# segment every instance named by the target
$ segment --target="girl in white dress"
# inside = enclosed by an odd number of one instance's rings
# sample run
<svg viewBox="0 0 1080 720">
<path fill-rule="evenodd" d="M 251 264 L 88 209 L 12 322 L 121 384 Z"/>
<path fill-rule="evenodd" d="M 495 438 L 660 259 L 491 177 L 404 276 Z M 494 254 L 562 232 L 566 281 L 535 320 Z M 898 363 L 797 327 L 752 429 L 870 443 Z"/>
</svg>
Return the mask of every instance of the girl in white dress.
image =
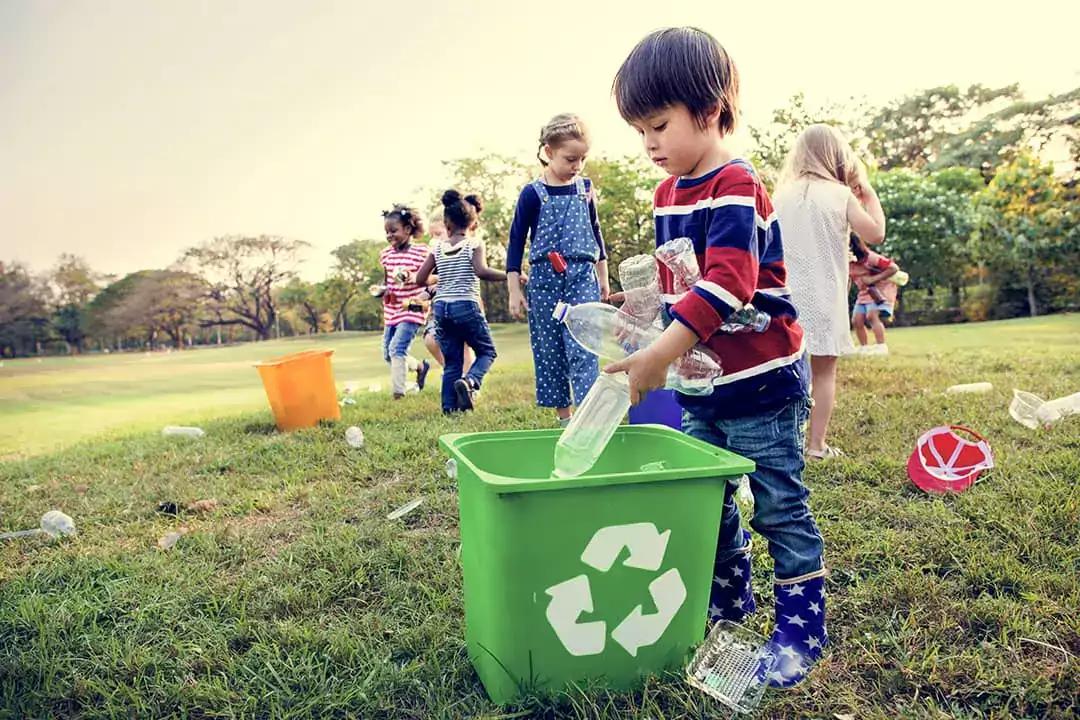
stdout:
<svg viewBox="0 0 1080 720">
<path fill-rule="evenodd" d="M 830 125 L 816 124 L 805 129 L 798 138 L 786 161 L 774 202 L 782 233 L 789 288 L 806 336 L 806 346 L 811 358 L 813 408 L 811 412 L 807 444 L 807 456 L 816 459 L 833 458 L 840 453 L 826 444 L 825 438 L 835 402 L 836 386 L 836 367 L 838 356 L 854 350 L 849 330 L 847 305 L 849 234 L 852 229 L 868 244 L 880 243 L 885 237 L 885 216 L 876 193 L 868 181 L 865 169 L 840 131 Z"/>
</svg>

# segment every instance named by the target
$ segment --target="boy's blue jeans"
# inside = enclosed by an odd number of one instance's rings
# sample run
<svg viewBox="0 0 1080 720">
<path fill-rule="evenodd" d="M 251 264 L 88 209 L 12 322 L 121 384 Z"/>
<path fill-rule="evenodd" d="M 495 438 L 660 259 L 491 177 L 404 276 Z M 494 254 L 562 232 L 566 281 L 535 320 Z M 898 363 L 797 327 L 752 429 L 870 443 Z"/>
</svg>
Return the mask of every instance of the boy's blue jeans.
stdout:
<svg viewBox="0 0 1080 720">
<path fill-rule="evenodd" d="M 822 573 L 823 567 L 823 541 L 807 502 L 809 491 L 801 480 L 804 467 L 803 442 L 811 401 L 803 396 L 778 409 L 744 417 L 709 419 L 683 411 L 683 429 L 688 435 L 739 454 L 755 462 L 756 470 L 749 477 L 755 507 L 750 526 L 768 541 L 768 549 L 775 563 L 775 577 L 779 582 Z M 717 557 L 729 557 L 745 545 L 740 526 L 740 514 L 734 499 L 738 480 L 733 478 L 727 482 L 718 540 Z"/>
</svg>

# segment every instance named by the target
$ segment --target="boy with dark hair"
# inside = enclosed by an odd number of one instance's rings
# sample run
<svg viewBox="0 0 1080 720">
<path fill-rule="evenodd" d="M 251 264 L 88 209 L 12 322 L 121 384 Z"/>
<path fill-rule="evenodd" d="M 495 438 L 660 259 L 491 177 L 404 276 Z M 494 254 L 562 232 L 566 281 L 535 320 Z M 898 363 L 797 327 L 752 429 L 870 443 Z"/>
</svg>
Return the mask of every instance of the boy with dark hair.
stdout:
<svg viewBox="0 0 1080 720">
<path fill-rule="evenodd" d="M 810 408 L 802 334 L 787 287 L 780 230 L 768 194 L 750 164 L 734 156 L 727 141 L 737 122 L 739 85 L 736 68 L 724 49 L 708 34 L 695 28 L 672 28 L 651 33 L 634 48 L 616 74 L 613 90 L 621 115 L 640 133 L 647 156 L 670 175 L 656 190 L 654 200 L 657 245 L 683 236 L 693 240 L 702 278 L 683 296 L 675 296 L 671 271 L 659 268 L 666 309 L 673 320 L 655 344 L 605 368 L 605 372 L 628 372 L 633 403 L 646 391 L 664 386 L 668 365 L 699 342 L 720 357 L 724 370 L 711 395 L 678 397 L 684 409 L 684 430 L 692 436 L 739 453 L 757 463 L 749 478 L 756 505 L 750 525 L 766 539 L 775 564 L 775 627 L 770 641 L 780 662 L 766 677 L 772 686 L 788 687 L 802 680 L 826 645 L 823 542 L 807 503 L 809 492 L 802 481 L 804 428 Z M 740 528 L 740 515 L 734 500 L 736 484 L 728 482 L 722 514 L 710 605 L 710 618 L 740 621 L 755 608 L 750 577 L 750 534 Z M 720 330 L 727 317 L 749 304 L 773 317 L 765 332 L 729 334 Z"/>
</svg>

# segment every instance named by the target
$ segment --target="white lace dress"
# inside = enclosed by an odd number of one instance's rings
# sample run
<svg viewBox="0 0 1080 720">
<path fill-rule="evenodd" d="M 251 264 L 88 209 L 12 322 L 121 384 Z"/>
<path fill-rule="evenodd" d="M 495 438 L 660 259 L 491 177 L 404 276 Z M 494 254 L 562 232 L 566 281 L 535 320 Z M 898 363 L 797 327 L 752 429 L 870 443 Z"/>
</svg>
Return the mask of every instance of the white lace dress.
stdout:
<svg viewBox="0 0 1080 720">
<path fill-rule="evenodd" d="M 848 282 L 849 227 L 847 217 L 847 206 L 852 194 L 848 187 L 840 183 L 821 180 L 799 180 L 780 189 L 774 198 L 774 205 L 780 225 L 789 287 L 805 333 L 807 351 L 814 356 L 838 356 L 854 351 L 849 328 L 847 295 Z"/>
</svg>

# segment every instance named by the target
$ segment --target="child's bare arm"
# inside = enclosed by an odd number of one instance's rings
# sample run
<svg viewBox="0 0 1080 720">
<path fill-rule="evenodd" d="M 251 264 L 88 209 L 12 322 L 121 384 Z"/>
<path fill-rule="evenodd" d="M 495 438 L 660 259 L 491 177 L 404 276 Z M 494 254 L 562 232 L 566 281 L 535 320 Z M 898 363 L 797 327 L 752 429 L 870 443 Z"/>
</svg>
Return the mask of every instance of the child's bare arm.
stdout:
<svg viewBox="0 0 1080 720">
<path fill-rule="evenodd" d="M 858 190 L 849 198 L 847 210 L 848 221 L 854 231 L 868 244 L 876 244 L 881 242 L 885 239 L 886 219 L 879 198 L 863 173 L 858 184 Z"/>
<path fill-rule="evenodd" d="M 888 268 L 876 274 L 868 276 L 864 281 L 867 285 L 871 285 L 891 277 L 899 271 L 899 267 L 893 262 Z"/>
<path fill-rule="evenodd" d="M 485 247 L 483 243 L 479 243 L 474 249 L 472 260 L 473 269 L 477 276 L 481 279 L 489 281 L 505 281 L 508 275 L 504 272 L 488 267 L 486 263 L 485 251 Z"/>
<path fill-rule="evenodd" d="M 435 267 L 435 259 L 433 254 L 428 254 L 420 268 L 417 272 L 414 280 L 417 285 L 426 285 Z"/>
<path fill-rule="evenodd" d="M 601 301 L 608 301 L 610 294 L 610 281 L 608 271 L 608 264 L 606 258 L 598 261 L 595 266 L 600 290 Z"/>
</svg>

